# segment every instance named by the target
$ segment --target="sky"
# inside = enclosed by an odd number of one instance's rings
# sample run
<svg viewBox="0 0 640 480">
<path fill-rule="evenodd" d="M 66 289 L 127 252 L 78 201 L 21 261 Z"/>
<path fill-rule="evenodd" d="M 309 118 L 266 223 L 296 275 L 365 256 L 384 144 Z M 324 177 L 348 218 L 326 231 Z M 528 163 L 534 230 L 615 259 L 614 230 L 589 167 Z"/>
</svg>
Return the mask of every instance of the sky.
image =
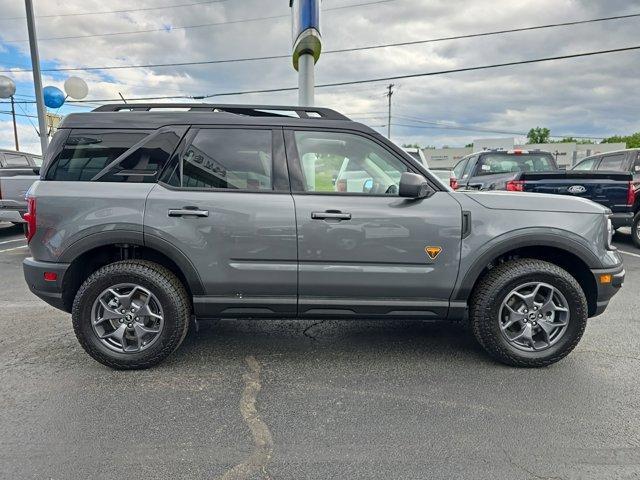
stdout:
<svg viewBox="0 0 640 480">
<path fill-rule="evenodd" d="M 34 0 L 42 69 L 50 69 L 206 61 L 280 55 L 285 58 L 204 65 L 105 70 L 43 71 L 43 84 L 62 88 L 66 77 L 81 76 L 89 85 L 89 100 L 157 96 L 192 96 L 260 89 L 295 87 L 298 79 L 290 58 L 292 38 L 289 0 L 110 0 Z M 418 144 L 422 146 L 462 146 L 478 138 L 521 137 L 533 126 L 550 127 L 552 135 L 600 137 L 640 131 L 640 50 L 559 61 L 396 80 L 392 100 L 392 140 L 399 144 Z M 640 0 L 467 0 L 322 0 L 323 50 L 330 50 L 411 41 L 613 16 L 640 13 Z M 340 53 L 323 53 L 316 66 L 316 84 L 430 72 L 640 45 L 640 17 L 595 23 L 424 44 Z M 18 126 L 21 150 L 40 153 L 36 129 L 33 79 L 31 69 L 24 4 L 21 0 L 0 0 L 0 69 L 17 83 Z M 316 89 L 316 105 L 334 108 L 386 135 L 387 126 L 386 82 Z M 208 102 L 295 105 L 298 99 L 296 91 L 214 97 Z M 9 104 L 0 105 L 0 148 L 14 148 Z M 57 113 L 86 112 L 101 103 L 66 104 Z"/>
</svg>

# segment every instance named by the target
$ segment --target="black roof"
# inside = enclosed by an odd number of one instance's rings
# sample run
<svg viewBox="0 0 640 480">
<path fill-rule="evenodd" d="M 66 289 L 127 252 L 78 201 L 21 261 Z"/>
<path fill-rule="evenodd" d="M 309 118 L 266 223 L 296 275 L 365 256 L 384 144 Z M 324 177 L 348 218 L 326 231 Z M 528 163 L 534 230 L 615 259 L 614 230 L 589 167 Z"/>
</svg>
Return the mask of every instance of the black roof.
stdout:
<svg viewBox="0 0 640 480">
<path fill-rule="evenodd" d="M 90 112 L 68 114 L 59 128 L 137 128 L 142 129 L 157 128 L 161 126 L 186 124 L 193 125 L 254 125 L 277 126 L 307 126 L 329 128 L 348 128 L 373 133 L 372 129 L 356 122 L 334 110 L 328 108 L 291 106 L 214 104 L 196 103 L 128 103 L 103 105 Z"/>
</svg>

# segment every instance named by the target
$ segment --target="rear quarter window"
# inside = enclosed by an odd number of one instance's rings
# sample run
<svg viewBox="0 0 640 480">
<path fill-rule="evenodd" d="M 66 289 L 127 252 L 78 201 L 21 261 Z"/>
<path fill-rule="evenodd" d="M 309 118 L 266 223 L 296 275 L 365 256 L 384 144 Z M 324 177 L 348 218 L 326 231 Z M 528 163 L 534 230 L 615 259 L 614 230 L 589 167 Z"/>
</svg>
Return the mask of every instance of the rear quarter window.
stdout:
<svg viewBox="0 0 640 480">
<path fill-rule="evenodd" d="M 621 154 L 607 155 L 603 156 L 601 161 L 596 170 L 608 170 L 617 171 L 621 170 L 625 159 L 625 153 L 619 153 Z"/>
<path fill-rule="evenodd" d="M 183 131 L 174 131 L 162 132 L 146 130 L 88 130 L 72 130 L 59 153 L 52 161 L 46 173 L 46 180 L 59 181 L 90 181 L 100 174 L 96 181 L 146 183 L 155 181 L 181 138 Z"/>
</svg>

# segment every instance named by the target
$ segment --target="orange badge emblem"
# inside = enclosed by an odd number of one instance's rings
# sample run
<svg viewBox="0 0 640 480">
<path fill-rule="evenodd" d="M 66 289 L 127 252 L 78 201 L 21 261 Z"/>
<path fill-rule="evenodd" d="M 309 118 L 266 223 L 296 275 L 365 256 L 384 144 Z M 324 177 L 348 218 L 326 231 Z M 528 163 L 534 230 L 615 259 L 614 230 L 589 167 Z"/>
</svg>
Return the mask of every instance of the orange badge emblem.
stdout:
<svg viewBox="0 0 640 480">
<path fill-rule="evenodd" d="M 435 260 L 437 256 L 441 253 L 442 249 L 441 247 L 435 246 L 427 246 L 426 248 L 425 246 L 425 251 L 432 260 Z"/>
</svg>

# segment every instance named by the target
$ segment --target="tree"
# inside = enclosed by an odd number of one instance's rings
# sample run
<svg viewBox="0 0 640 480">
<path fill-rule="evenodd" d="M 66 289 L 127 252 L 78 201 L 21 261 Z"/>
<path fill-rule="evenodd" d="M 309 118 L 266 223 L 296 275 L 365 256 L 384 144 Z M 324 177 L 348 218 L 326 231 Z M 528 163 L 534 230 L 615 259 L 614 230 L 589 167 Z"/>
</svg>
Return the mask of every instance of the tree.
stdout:
<svg viewBox="0 0 640 480">
<path fill-rule="evenodd" d="M 469 143 L 464 146 L 468 148 L 473 148 L 474 144 L 473 143 Z"/>
<path fill-rule="evenodd" d="M 542 127 L 536 127 L 531 129 L 530 129 L 527 135 L 528 142 L 527 143 L 531 144 L 535 144 L 548 143 L 550 135 L 550 129 Z"/>
<path fill-rule="evenodd" d="M 405 148 L 418 148 L 418 149 L 422 148 L 419 144 L 415 143 L 416 144 L 403 144 L 402 147 Z"/>
<path fill-rule="evenodd" d="M 635 133 L 627 136 L 621 136 L 617 135 L 603 139 L 601 143 L 626 143 L 626 148 L 640 148 L 640 131 Z"/>
</svg>

